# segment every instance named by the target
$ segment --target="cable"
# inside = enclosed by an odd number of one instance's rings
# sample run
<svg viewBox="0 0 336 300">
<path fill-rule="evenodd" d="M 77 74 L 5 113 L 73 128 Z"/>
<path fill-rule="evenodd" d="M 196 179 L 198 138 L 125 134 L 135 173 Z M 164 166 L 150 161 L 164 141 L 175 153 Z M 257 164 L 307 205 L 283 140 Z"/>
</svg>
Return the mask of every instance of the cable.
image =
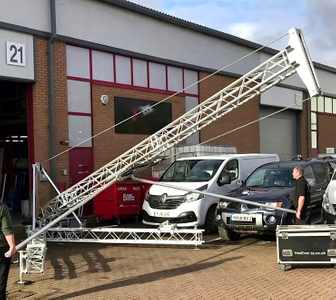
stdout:
<svg viewBox="0 0 336 300">
<path fill-rule="evenodd" d="M 152 108 L 164 102 L 186 90 L 194 86 L 195 85 L 200 83 L 233 65 L 245 59 L 255 53 L 260 51 L 264 48 L 274 43 L 288 35 L 288 33 L 285 34 L 273 40 L 267 44 L 262 46 L 246 55 L 240 58 L 221 68 L 205 77 L 200 80 L 195 82 L 187 87 L 184 88 L 165 98 L 160 101 L 153 104 L 153 105 L 149 107 Z M 136 116 L 137 116 L 145 111 L 143 110 L 135 114 L 104 130 L 86 139 L 72 147 L 63 151 L 48 159 L 43 161 L 42 164 L 46 162 L 50 161 L 65 153 L 66 153 L 82 144 L 87 142 L 104 133 L 124 123 Z M 148 109 L 147 107 L 146 110 Z"/>
</svg>

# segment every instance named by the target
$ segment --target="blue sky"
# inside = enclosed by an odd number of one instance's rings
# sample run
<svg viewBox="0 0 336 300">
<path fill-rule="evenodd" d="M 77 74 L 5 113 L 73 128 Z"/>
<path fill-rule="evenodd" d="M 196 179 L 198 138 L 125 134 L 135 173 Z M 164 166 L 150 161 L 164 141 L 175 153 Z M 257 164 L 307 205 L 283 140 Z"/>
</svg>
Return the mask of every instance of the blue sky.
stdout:
<svg viewBox="0 0 336 300">
<path fill-rule="evenodd" d="M 266 44 L 276 38 L 281 36 L 287 32 L 289 28 L 296 27 L 302 29 L 311 55 L 313 60 L 336 68 L 336 24 L 335 20 L 336 8 L 336 0 L 130 0 L 132 2 L 202 25 L 262 44 Z M 283 49 L 287 44 L 287 40 L 284 40 L 277 44 L 270 46 L 277 49 Z"/>
</svg>

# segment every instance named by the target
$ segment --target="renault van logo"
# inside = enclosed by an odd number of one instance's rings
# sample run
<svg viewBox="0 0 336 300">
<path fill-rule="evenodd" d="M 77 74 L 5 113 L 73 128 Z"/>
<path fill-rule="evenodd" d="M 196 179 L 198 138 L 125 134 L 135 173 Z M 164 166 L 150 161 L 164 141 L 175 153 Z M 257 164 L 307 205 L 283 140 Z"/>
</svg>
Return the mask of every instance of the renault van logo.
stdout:
<svg viewBox="0 0 336 300">
<path fill-rule="evenodd" d="M 164 203 L 166 202 L 168 196 L 166 193 L 162 195 L 161 198 L 161 202 Z"/>
</svg>

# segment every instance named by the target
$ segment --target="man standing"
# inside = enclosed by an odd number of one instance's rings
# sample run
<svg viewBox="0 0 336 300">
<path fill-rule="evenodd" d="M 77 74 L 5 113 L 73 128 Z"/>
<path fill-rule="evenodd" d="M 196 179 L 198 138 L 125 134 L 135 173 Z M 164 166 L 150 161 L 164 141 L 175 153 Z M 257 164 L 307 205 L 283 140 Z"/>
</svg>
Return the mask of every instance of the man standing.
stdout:
<svg viewBox="0 0 336 300">
<path fill-rule="evenodd" d="M 0 240 L 0 300 L 6 300 L 6 290 L 8 277 L 10 266 L 11 258 L 16 251 L 15 246 L 15 242 L 12 225 L 11 219 L 8 207 L 4 204 L 0 202 L 0 217 L 1 221 Z"/>
<path fill-rule="evenodd" d="M 310 195 L 309 186 L 303 175 L 303 169 L 300 167 L 295 167 L 292 174 L 294 179 L 297 180 L 294 195 L 294 205 L 296 209 L 296 220 L 295 224 L 302 225 L 306 224 L 310 224 L 310 211 L 308 207 L 309 207 L 310 201 Z"/>
</svg>

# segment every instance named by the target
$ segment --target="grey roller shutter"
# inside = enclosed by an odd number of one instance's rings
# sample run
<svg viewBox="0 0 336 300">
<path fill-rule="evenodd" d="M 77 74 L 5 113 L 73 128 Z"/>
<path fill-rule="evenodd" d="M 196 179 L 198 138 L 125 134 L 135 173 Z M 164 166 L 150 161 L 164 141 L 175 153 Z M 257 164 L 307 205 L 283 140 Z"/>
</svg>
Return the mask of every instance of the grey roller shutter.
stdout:
<svg viewBox="0 0 336 300">
<path fill-rule="evenodd" d="M 296 112 L 289 110 L 282 112 L 277 114 L 260 121 L 260 153 L 277 153 L 280 157 L 281 161 L 282 160 L 292 159 L 297 153 L 297 131 L 296 127 L 297 121 Z M 280 109 L 281 108 L 260 107 L 260 117 L 264 117 Z"/>
</svg>

